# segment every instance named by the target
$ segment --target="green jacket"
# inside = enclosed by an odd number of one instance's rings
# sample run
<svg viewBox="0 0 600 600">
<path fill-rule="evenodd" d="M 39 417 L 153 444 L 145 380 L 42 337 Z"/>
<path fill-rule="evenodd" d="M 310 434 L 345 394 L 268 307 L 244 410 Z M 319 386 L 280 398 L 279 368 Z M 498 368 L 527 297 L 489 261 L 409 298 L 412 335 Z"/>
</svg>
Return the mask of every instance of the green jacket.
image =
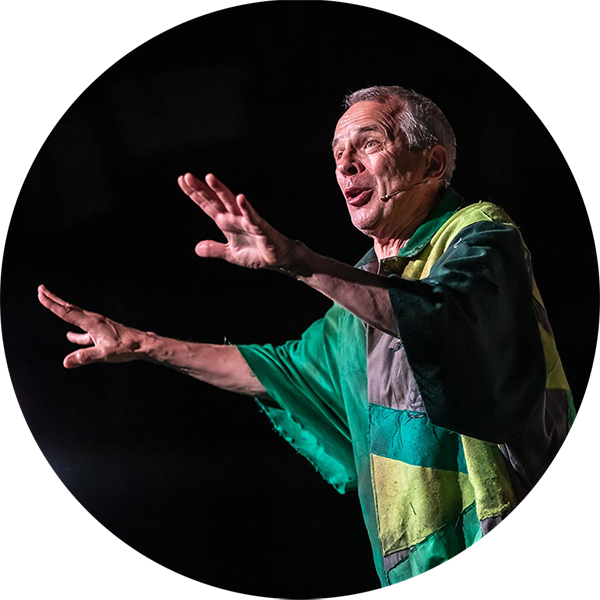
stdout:
<svg viewBox="0 0 600 600">
<path fill-rule="evenodd" d="M 390 298 L 401 337 L 394 337 L 365 324 L 337 303 L 299 339 L 278 347 L 249 345 L 238 348 L 271 397 L 259 402 L 277 430 L 341 493 L 357 488 L 376 566 L 383 587 L 431 569 L 471 545 L 508 515 L 539 479 L 561 445 L 574 417 L 573 403 L 541 297 L 532 274 L 529 253 L 516 226 L 500 208 L 486 201 L 464 207 L 462 198 L 451 188 L 397 256 L 379 261 L 371 250 L 356 266 L 391 278 Z"/>
</svg>

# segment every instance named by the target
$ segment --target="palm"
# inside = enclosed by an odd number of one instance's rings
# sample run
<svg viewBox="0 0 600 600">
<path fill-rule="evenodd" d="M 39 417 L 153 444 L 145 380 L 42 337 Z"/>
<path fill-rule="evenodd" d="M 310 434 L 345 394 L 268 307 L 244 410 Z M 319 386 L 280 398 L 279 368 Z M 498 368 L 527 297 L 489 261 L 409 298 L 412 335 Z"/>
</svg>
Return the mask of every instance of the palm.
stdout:
<svg viewBox="0 0 600 600">
<path fill-rule="evenodd" d="M 214 221 L 226 238 L 227 244 L 206 240 L 199 243 L 196 247 L 196 253 L 203 257 L 221 258 L 238 265 L 250 268 L 275 268 L 285 265 L 289 258 L 291 242 L 272 227 L 257 214 L 243 194 L 236 196 L 213 175 L 208 175 L 205 183 L 188 173 L 178 179 L 181 189 Z"/>
</svg>

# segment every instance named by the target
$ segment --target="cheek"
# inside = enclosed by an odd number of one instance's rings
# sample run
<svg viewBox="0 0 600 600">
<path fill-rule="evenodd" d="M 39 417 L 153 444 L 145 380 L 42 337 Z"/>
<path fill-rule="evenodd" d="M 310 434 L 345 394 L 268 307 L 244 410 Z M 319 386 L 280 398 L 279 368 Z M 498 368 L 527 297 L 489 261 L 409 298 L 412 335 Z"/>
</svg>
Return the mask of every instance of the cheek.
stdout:
<svg viewBox="0 0 600 600">
<path fill-rule="evenodd" d="M 371 165 L 372 172 L 377 176 L 384 179 L 398 178 L 398 171 L 396 159 L 390 152 L 384 152 L 372 158 Z"/>
<path fill-rule="evenodd" d="M 386 158 L 386 164 L 388 169 L 399 179 L 405 180 L 404 179 L 418 171 L 423 160 L 423 156 L 420 154 L 396 149 L 396 151 L 388 152 Z"/>
</svg>

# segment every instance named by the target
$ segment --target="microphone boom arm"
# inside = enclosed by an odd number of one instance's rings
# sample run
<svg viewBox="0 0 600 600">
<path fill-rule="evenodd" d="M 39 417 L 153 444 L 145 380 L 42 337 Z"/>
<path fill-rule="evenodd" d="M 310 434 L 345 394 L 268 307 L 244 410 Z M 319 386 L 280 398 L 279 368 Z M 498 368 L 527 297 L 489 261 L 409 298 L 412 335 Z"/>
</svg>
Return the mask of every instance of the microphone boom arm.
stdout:
<svg viewBox="0 0 600 600">
<path fill-rule="evenodd" d="M 430 179 L 426 179 L 421 181 L 407 186 L 399 189 L 393 192 L 386 194 L 380 198 L 380 200 L 386 202 L 394 196 L 400 193 L 408 190 L 423 184 L 425 184 L 432 180 Z"/>
</svg>

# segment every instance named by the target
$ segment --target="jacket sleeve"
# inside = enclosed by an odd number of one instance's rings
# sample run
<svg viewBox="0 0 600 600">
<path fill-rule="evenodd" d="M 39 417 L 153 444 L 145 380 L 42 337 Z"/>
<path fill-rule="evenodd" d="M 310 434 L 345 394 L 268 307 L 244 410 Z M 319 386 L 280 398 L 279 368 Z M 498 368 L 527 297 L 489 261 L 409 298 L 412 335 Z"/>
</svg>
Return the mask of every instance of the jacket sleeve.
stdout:
<svg viewBox="0 0 600 600">
<path fill-rule="evenodd" d="M 356 487 L 357 478 L 354 461 L 353 450 L 340 382 L 338 358 L 339 344 L 339 332 L 345 311 L 335 304 L 323 318 L 312 324 L 299 340 L 291 341 L 277 347 L 270 345 L 239 345 L 239 350 L 253 372 L 268 392 L 270 399 L 257 401 L 276 429 L 299 453 L 309 460 L 325 479 L 341 493 Z"/>
<path fill-rule="evenodd" d="M 546 378 L 544 354 L 532 296 L 532 280 L 521 235 L 515 225 L 491 221 L 471 224 L 461 231 L 434 265 L 426 279 L 415 281 L 394 277 L 390 297 L 398 328 L 430 419 L 435 424 L 463 434 L 494 443 L 504 443 L 523 429 L 538 403 L 542 400 Z"/>
</svg>

